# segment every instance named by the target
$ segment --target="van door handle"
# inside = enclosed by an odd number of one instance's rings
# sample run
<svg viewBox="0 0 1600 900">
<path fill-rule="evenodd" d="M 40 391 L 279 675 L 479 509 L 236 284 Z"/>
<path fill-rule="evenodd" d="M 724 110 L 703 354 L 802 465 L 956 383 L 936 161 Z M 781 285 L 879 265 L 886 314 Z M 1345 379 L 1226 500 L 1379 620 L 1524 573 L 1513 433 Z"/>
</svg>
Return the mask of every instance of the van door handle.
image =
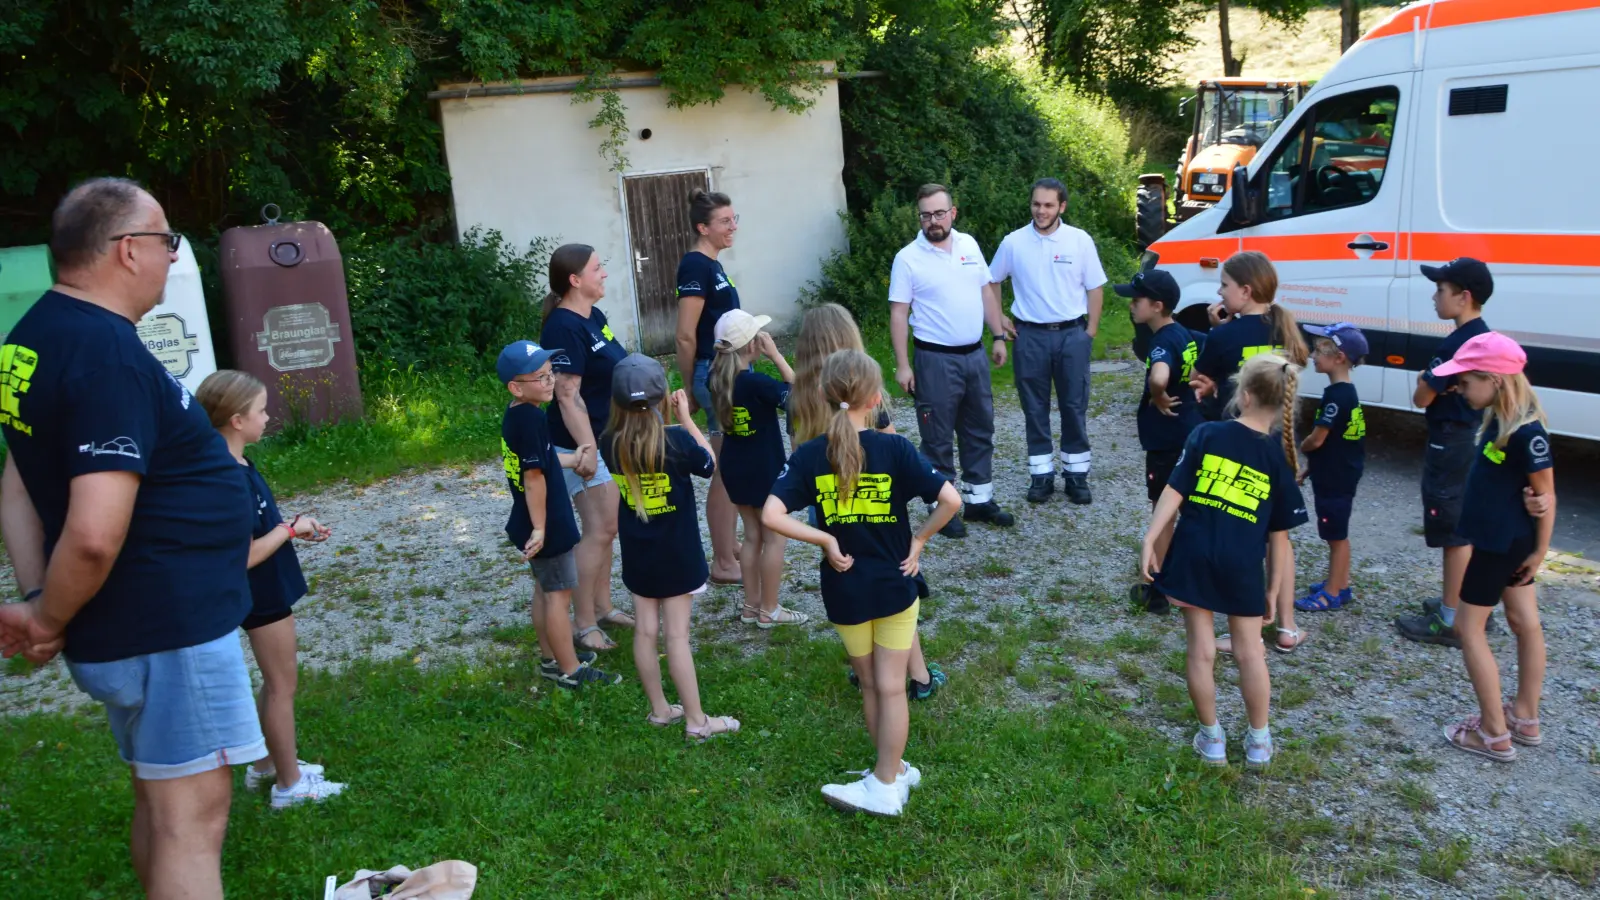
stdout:
<svg viewBox="0 0 1600 900">
<path fill-rule="evenodd" d="M 1383 251 L 1389 249 L 1389 244 L 1381 241 L 1372 240 L 1370 241 L 1354 241 L 1347 244 L 1347 248 L 1355 250 L 1360 250 Z"/>
</svg>

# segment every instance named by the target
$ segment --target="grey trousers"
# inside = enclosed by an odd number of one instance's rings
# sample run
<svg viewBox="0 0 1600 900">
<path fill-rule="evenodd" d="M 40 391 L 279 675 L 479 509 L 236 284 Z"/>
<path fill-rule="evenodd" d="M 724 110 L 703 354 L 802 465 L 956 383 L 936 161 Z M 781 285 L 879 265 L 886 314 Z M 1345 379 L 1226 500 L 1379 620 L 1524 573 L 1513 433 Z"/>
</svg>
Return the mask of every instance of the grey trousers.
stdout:
<svg viewBox="0 0 1600 900">
<path fill-rule="evenodd" d="M 965 503 L 985 503 L 993 499 L 992 472 L 994 414 L 989 362 L 982 348 L 965 353 L 949 353 L 917 348 L 913 360 L 916 393 L 915 397 L 921 451 L 938 473 L 955 482 L 954 439 L 958 441 L 962 477 L 960 487 Z"/>
<path fill-rule="evenodd" d="M 1053 384 L 1060 407 L 1061 421 L 1060 457 L 1065 473 L 1088 474 L 1091 456 L 1087 435 L 1086 419 L 1090 381 L 1089 366 L 1093 342 L 1083 326 L 1056 330 L 1032 327 L 1019 322 L 1014 347 L 1014 378 L 1024 416 L 1030 475 L 1054 474 L 1054 467 L 1051 421 L 1051 392 Z"/>
</svg>

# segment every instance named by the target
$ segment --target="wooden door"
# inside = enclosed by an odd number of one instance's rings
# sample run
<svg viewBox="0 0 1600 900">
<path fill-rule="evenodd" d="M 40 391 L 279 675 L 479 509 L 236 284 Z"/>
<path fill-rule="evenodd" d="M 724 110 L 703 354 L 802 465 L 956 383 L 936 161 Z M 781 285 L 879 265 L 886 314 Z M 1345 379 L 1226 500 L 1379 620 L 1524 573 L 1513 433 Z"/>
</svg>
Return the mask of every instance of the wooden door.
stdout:
<svg viewBox="0 0 1600 900">
<path fill-rule="evenodd" d="M 707 169 L 665 174 L 624 177 L 625 202 L 634 287 L 639 319 L 641 352 L 651 356 L 674 353 L 677 315 L 676 277 L 679 260 L 693 247 L 698 235 L 689 222 L 688 197 L 696 189 L 711 189 Z"/>
</svg>

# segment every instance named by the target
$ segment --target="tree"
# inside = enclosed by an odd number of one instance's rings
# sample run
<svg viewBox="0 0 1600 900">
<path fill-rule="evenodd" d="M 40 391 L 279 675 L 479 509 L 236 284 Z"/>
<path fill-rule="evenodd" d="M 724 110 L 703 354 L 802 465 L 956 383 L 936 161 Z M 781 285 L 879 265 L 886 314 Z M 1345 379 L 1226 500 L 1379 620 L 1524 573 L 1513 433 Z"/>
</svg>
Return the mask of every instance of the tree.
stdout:
<svg viewBox="0 0 1600 900">
<path fill-rule="evenodd" d="M 1153 106 L 1175 77 L 1169 61 L 1176 53 L 1194 44 L 1186 28 L 1204 11 L 1205 4 L 1196 0 L 1014 0 L 1013 5 L 1025 23 L 1029 45 L 1044 68 L 1088 89 L 1108 94 L 1119 106 Z"/>
<path fill-rule="evenodd" d="M 1360 7 L 1359 0 L 1341 0 L 1341 53 L 1348 51 L 1361 37 L 1360 20 Z"/>
<path fill-rule="evenodd" d="M 1318 0 L 1237 0 L 1239 5 L 1253 8 L 1268 18 L 1283 25 L 1292 25 L 1300 23 L 1309 9 L 1316 4 Z M 1241 75 L 1245 61 L 1244 56 L 1234 57 L 1230 25 L 1230 8 L 1235 0 L 1216 0 L 1224 77 L 1236 77 Z"/>
</svg>

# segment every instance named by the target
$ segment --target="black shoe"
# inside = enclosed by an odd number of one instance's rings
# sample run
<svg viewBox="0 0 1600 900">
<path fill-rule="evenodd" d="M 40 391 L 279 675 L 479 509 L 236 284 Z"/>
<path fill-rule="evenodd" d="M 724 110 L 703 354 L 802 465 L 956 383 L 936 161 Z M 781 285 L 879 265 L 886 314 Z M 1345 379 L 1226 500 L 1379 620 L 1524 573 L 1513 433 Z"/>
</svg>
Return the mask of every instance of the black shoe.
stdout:
<svg viewBox="0 0 1600 900">
<path fill-rule="evenodd" d="M 563 674 L 557 661 L 553 658 L 541 659 L 539 667 L 539 674 L 543 677 L 550 680 L 559 680 Z M 597 661 L 597 655 L 594 651 L 586 650 L 578 650 L 575 655 L 580 665 L 590 665 Z"/>
<path fill-rule="evenodd" d="M 1158 614 L 1167 612 L 1171 607 L 1167 598 L 1150 584 L 1136 583 L 1130 587 L 1128 594 L 1130 603 L 1135 607 L 1143 611 Z"/>
<path fill-rule="evenodd" d="M 1088 505 L 1093 501 L 1087 480 L 1087 475 L 1077 473 L 1071 474 L 1063 473 L 1063 490 L 1070 502 L 1077 505 Z"/>
<path fill-rule="evenodd" d="M 1462 645 L 1454 628 L 1445 624 L 1441 615 L 1436 610 L 1420 616 L 1404 616 L 1396 618 L 1394 622 L 1403 637 L 1416 642 L 1440 645 L 1459 649 Z"/>
<path fill-rule="evenodd" d="M 947 538 L 960 539 L 967 537 L 967 530 L 960 514 L 959 513 L 951 518 L 947 524 L 940 529 L 939 534 Z"/>
<path fill-rule="evenodd" d="M 1054 491 L 1054 476 L 1049 474 L 1033 475 L 1026 496 L 1027 501 L 1031 503 L 1041 503 L 1047 501 Z"/>
<path fill-rule="evenodd" d="M 974 504 L 970 503 L 964 507 L 963 518 L 969 521 L 984 522 L 1001 527 L 1010 527 L 1014 525 L 1015 521 L 1013 516 L 999 507 L 993 500 L 987 502 Z"/>
<path fill-rule="evenodd" d="M 1442 616 L 1441 610 L 1443 606 L 1441 597 L 1433 597 L 1422 600 L 1423 616 L 1428 616 L 1438 614 Z M 1485 624 L 1485 630 L 1486 634 L 1498 633 L 1499 629 L 1498 621 L 1492 611 Z"/>
</svg>

